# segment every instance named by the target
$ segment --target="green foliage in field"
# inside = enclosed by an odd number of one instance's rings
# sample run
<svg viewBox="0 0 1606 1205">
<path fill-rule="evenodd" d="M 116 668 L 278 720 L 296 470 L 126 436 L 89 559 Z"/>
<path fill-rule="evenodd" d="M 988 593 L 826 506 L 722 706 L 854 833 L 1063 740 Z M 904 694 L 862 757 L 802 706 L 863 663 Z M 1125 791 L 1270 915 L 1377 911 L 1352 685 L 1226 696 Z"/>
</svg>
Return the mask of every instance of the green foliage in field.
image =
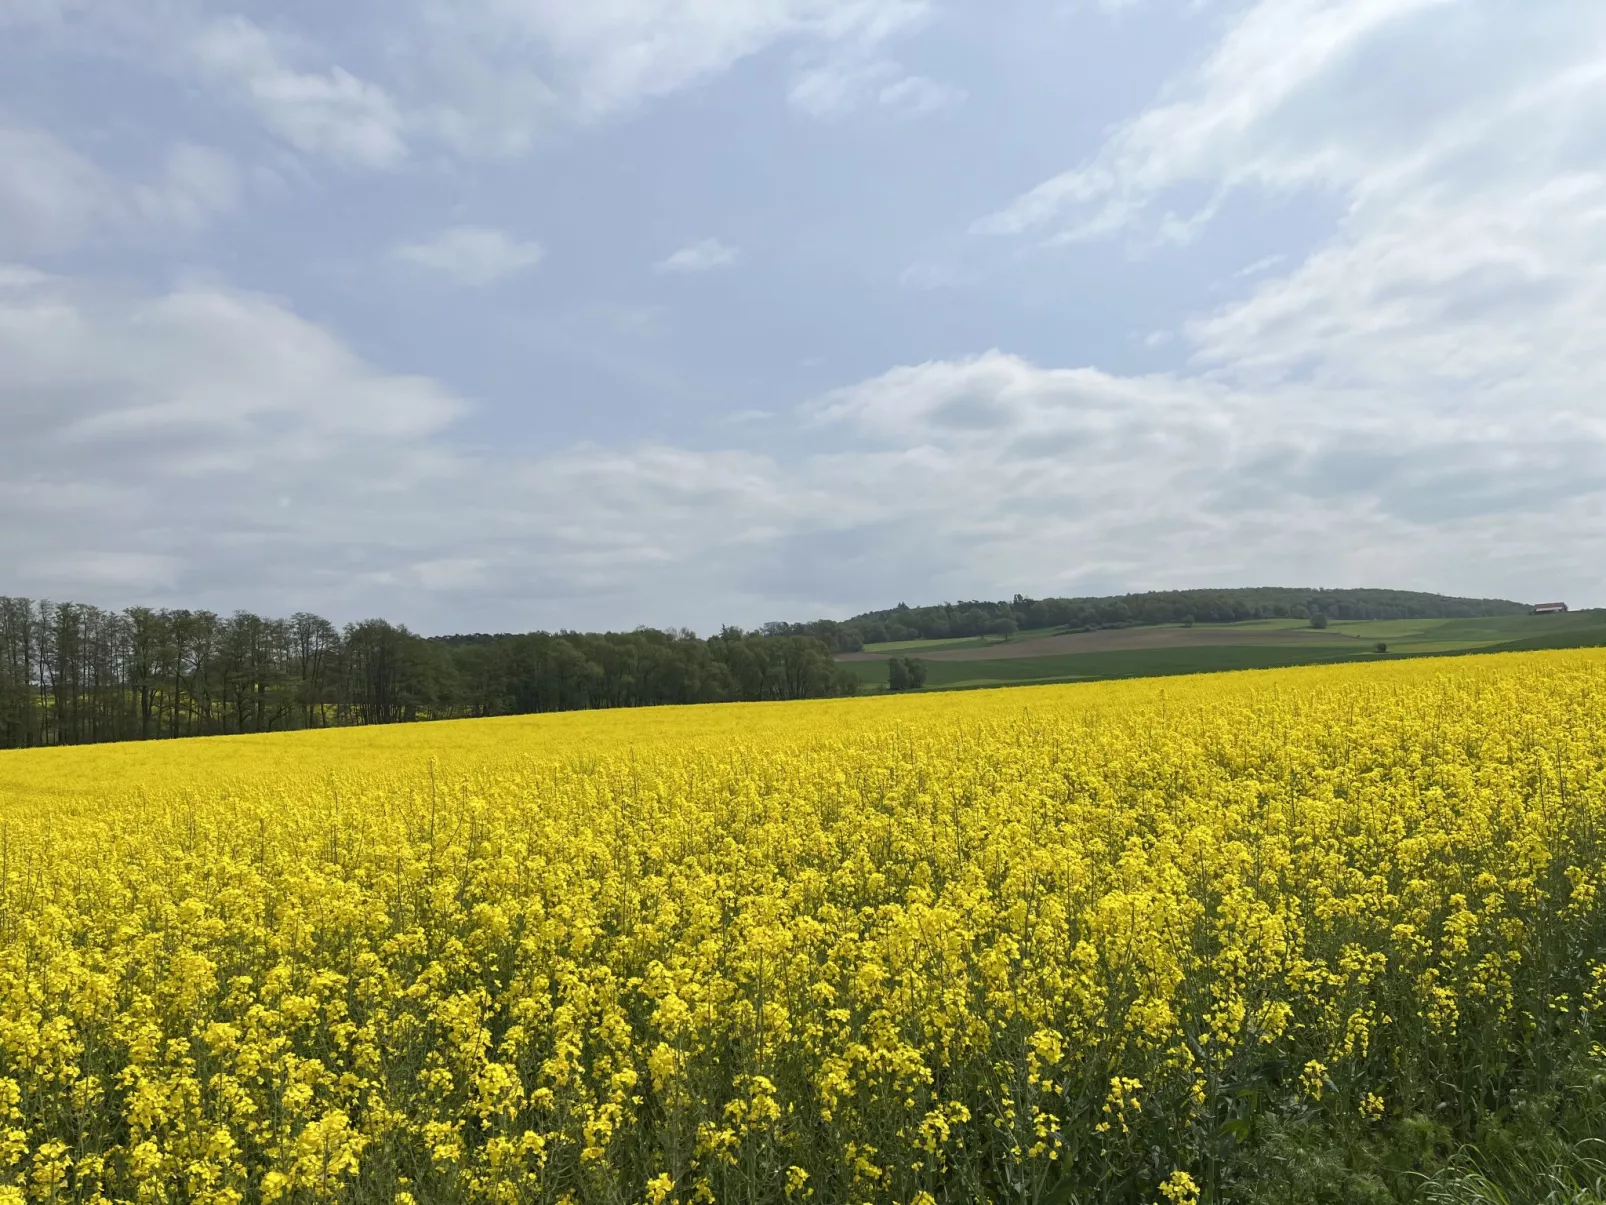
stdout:
<svg viewBox="0 0 1606 1205">
<path fill-rule="evenodd" d="M 1464 619 L 1430 619 L 1334 622 L 1325 632 L 1307 642 L 1276 644 L 1217 644 L 1059 654 L 1035 657 L 955 661 L 927 660 L 927 688 L 953 688 L 1153 676 L 1319 664 L 1373 658 L 1385 650 L 1389 656 L 1417 656 L 1479 651 L 1514 651 L 1606 645 L 1606 615 L 1585 611 L 1558 616 L 1505 616 Z M 887 673 L 885 661 L 844 662 L 869 687 L 885 684 Z M 1254 621 L 1231 626 L 1252 640 L 1256 631 L 1306 628 L 1306 621 L 1290 620 Z M 981 646 L 983 642 L 972 640 L 918 642 L 918 648 L 928 653 Z M 1022 633 L 1023 638 L 1052 633 Z"/>
<path fill-rule="evenodd" d="M 927 660 L 927 689 L 1173 675 L 1339 662 L 1371 656 L 1369 647 L 1344 645 L 1330 649 L 1319 645 L 1279 646 L 1209 646 L 1124 650 L 1039 657 L 957 661 Z M 858 661 L 843 663 L 866 683 L 884 683 L 888 674 L 885 661 Z"/>
</svg>

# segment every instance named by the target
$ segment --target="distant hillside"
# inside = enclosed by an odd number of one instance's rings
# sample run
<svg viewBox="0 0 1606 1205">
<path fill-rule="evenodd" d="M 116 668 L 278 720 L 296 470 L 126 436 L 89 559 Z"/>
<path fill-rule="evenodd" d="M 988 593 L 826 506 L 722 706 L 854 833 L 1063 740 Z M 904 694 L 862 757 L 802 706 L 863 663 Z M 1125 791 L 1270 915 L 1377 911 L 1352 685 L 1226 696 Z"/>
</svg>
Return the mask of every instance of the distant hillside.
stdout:
<svg viewBox="0 0 1606 1205">
<path fill-rule="evenodd" d="M 823 637 L 839 652 L 855 651 L 864 645 L 892 641 L 977 636 L 1007 631 L 1055 628 L 1086 629 L 1132 625 L 1186 622 L 1205 624 L 1274 618 L 1306 618 L 1316 613 L 1335 620 L 1473 618 L 1526 613 L 1529 605 L 1511 600 L 1462 598 L 1423 592 L 1376 589 L 1324 589 L 1277 587 L 1159 591 L 1115 596 L 1031 599 L 1017 594 L 1011 601 L 965 601 L 918 607 L 906 606 L 867 612 L 846 621 L 767 625 L 766 631 Z"/>
</svg>

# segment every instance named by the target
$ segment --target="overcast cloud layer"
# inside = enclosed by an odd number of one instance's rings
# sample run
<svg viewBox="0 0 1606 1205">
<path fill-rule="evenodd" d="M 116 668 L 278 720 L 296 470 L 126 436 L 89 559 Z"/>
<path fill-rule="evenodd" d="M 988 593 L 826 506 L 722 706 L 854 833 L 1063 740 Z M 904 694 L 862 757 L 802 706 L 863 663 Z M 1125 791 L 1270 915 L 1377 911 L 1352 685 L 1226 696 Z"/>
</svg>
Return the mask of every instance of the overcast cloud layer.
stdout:
<svg viewBox="0 0 1606 1205">
<path fill-rule="evenodd" d="M 0 594 L 397 619 L 427 631 L 694 625 L 845 614 L 894 602 L 1244 584 L 1376 585 L 1600 605 L 1606 548 L 1606 7 L 1592 0 L 1292 0 L 983 5 L 952 0 L 496 0 L 234 4 L 195 0 L 0 0 Z"/>
</svg>

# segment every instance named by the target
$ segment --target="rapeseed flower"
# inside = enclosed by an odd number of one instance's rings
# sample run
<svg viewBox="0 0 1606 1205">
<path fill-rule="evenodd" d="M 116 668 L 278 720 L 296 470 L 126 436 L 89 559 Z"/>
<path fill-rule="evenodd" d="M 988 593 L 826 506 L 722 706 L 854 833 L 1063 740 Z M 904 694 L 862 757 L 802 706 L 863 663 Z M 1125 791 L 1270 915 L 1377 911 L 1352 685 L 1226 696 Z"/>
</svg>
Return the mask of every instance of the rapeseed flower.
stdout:
<svg viewBox="0 0 1606 1205">
<path fill-rule="evenodd" d="M 1544 1044 L 1605 1063 L 1606 653 L 1561 652 L 952 695 L 608 713 L 0 754 L 0 1202 L 654 1202 L 940 1202 L 1041 1199 L 1062 1184 L 1086 1198 L 1191 1205 L 1220 1191 L 1222 1163 L 1271 1107 L 1364 1130 L 1508 1086 L 1475 1052 Z"/>
</svg>

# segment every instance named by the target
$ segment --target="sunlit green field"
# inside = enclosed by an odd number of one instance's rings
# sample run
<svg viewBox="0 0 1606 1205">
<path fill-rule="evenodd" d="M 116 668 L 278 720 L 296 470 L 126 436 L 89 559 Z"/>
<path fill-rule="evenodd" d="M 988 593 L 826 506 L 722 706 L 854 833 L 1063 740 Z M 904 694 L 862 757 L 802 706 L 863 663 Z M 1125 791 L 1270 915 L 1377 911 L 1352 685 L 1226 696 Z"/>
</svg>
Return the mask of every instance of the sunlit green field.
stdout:
<svg viewBox="0 0 1606 1205">
<path fill-rule="evenodd" d="M 1045 652 L 1042 656 L 1011 656 L 1005 641 L 997 637 L 896 642 L 867 646 L 867 652 L 920 657 L 927 665 L 927 689 L 950 689 L 1039 682 L 1090 680 L 1362 661 L 1389 657 L 1606 645 L 1606 614 L 1597 611 L 1535 617 L 1534 614 L 1470 619 L 1332 620 L 1323 631 L 1297 619 L 1254 620 L 1235 624 L 1201 624 L 1185 629 L 1181 624 L 1125 629 L 1129 633 L 1153 633 L 1166 647 Z M 887 668 L 883 660 L 849 661 L 848 665 L 868 688 L 886 684 Z M 1061 629 L 1018 632 L 1007 644 L 1010 647 L 1061 635 Z M 1000 656 L 944 660 L 942 654 L 997 647 Z M 1243 641 L 1222 641 L 1225 633 L 1242 633 Z M 1387 645 L 1387 653 L 1378 654 L 1377 643 Z"/>
</svg>

